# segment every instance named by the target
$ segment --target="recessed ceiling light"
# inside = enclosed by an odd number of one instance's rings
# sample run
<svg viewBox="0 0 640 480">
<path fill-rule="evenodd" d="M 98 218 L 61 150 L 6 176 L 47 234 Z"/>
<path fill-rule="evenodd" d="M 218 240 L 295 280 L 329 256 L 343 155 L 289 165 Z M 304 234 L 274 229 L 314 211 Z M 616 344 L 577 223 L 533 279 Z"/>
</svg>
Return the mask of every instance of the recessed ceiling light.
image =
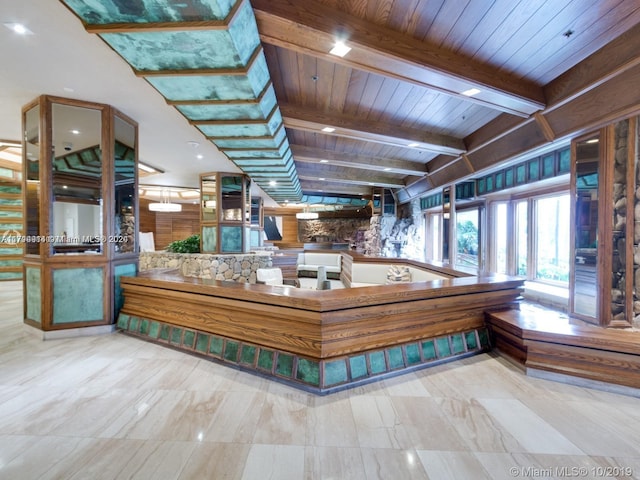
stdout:
<svg viewBox="0 0 640 480">
<path fill-rule="evenodd" d="M 33 33 L 22 24 L 18 23 L 4 23 L 4 25 L 15 33 L 22 35 L 32 35 Z"/>
<path fill-rule="evenodd" d="M 392 169 L 388 167 L 384 168 L 384 171 L 391 171 Z"/>
<path fill-rule="evenodd" d="M 321 162 L 319 163 L 329 163 L 329 160 L 323 159 L 319 161 Z"/>
<path fill-rule="evenodd" d="M 269 184 L 271 186 L 276 186 L 277 184 L 277 182 L 275 181 L 270 181 Z"/>
<path fill-rule="evenodd" d="M 346 46 L 343 42 L 336 42 L 335 46 L 331 49 L 329 53 L 336 56 L 343 57 L 351 50 L 351 47 Z"/>
<path fill-rule="evenodd" d="M 419 146 L 419 143 L 414 143 L 416 142 L 408 144 L 408 147 L 414 148 Z"/>
<path fill-rule="evenodd" d="M 199 154 L 195 157 L 198 159 L 202 159 L 205 157 L 201 154 Z"/>
<path fill-rule="evenodd" d="M 74 134 L 75 135 L 79 135 L 81 132 L 80 131 L 76 129 L 72 129 L 71 131 L 70 129 L 70 133 Z"/>
<path fill-rule="evenodd" d="M 319 181 L 323 181 L 326 179 L 323 177 L 319 177 L 318 179 Z"/>
<path fill-rule="evenodd" d="M 463 95 L 470 97 L 476 95 L 482 91 L 476 88 L 471 88 L 460 93 Z"/>
<path fill-rule="evenodd" d="M 335 131 L 335 128 L 331 127 L 324 127 L 322 130 L 322 131 L 327 133 L 331 133 Z"/>
<path fill-rule="evenodd" d="M 63 185 L 62 189 L 63 188 L 64 189 L 68 189 L 68 186 L 67 185 Z"/>
</svg>

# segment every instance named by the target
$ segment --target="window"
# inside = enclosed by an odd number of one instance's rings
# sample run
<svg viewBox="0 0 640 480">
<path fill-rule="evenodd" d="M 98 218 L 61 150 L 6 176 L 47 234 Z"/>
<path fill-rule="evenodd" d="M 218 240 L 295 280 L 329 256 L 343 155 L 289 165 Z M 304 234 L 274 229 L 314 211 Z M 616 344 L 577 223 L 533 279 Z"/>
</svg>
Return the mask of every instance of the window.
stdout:
<svg viewBox="0 0 640 480">
<path fill-rule="evenodd" d="M 455 217 L 456 223 L 456 264 L 462 266 L 478 268 L 480 265 L 480 259 L 479 255 L 480 249 L 480 208 L 458 210 Z"/>
<path fill-rule="evenodd" d="M 426 222 L 425 222 L 427 231 L 425 237 L 427 239 L 426 246 L 426 261 L 442 261 L 442 247 L 441 232 L 442 214 L 438 213 L 428 213 L 426 216 Z"/>
<path fill-rule="evenodd" d="M 516 203 L 515 221 L 516 245 L 516 257 L 515 274 L 522 276 L 527 276 L 528 246 L 528 200 L 523 200 Z"/>
<path fill-rule="evenodd" d="M 498 273 L 506 274 L 508 265 L 507 263 L 508 225 L 508 211 L 506 202 L 501 202 L 493 204 L 493 227 L 494 257 L 494 271 Z"/>
<path fill-rule="evenodd" d="M 565 191 L 544 195 L 535 195 L 510 201 L 492 202 L 489 243 L 491 251 L 491 271 L 497 273 L 506 273 L 524 276 L 529 280 L 549 283 L 564 287 L 568 286 L 570 263 L 569 258 L 570 248 L 570 207 L 569 194 Z"/>
<path fill-rule="evenodd" d="M 569 244 L 570 232 L 570 203 L 568 194 L 563 194 L 552 196 L 535 199 L 535 208 L 537 213 L 535 251 L 535 280 L 568 283 L 569 277 L 569 258 L 570 248 Z"/>
</svg>

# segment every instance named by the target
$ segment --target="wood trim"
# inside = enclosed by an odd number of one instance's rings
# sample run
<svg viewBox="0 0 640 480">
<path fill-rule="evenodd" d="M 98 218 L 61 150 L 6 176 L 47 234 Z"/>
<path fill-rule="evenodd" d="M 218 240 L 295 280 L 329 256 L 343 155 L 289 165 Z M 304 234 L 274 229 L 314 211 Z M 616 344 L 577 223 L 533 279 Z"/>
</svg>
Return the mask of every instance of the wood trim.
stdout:
<svg viewBox="0 0 640 480">
<path fill-rule="evenodd" d="M 533 115 L 544 136 L 548 142 L 553 142 L 556 136 L 551 127 L 542 113 L 537 112 Z"/>
<path fill-rule="evenodd" d="M 485 309 L 506 308 L 519 298 L 522 286 L 520 279 L 460 278 L 438 282 L 418 282 L 411 284 L 319 291 L 282 287 L 211 281 L 183 277 L 166 272 L 145 272 L 136 277 L 125 277 L 120 280 L 126 297 L 122 313 L 174 324 L 299 354 L 314 359 L 326 359 L 420 339 L 469 330 L 483 326 Z"/>
</svg>

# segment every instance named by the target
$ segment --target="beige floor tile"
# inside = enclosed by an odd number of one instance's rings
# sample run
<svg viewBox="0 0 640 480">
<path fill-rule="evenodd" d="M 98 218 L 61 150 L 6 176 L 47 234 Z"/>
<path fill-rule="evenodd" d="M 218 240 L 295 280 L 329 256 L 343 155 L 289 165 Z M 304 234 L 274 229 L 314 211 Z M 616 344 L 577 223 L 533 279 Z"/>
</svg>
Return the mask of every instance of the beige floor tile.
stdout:
<svg viewBox="0 0 640 480">
<path fill-rule="evenodd" d="M 487 410 L 489 414 L 509 432 L 527 452 L 534 453 L 562 454 L 567 455 L 579 455 L 584 453 L 549 424 L 518 400 L 514 399 L 479 399 L 480 404 Z"/>
<path fill-rule="evenodd" d="M 378 449 L 362 448 L 362 458 L 365 466 L 366 476 L 367 480 L 387 480 L 391 479 L 414 480 L 422 480 L 429 479 L 424 469 L 416 451 L 412 449 L 407 450 L 401 449 Z"/>
<path fill-rule="evenodd" d="M 338 447 L 306 447 L 305 452 L 305 480 L 330 479 L 367 480 L 366 472 L 362 458 L 361 452 L 359 448 Z"/>
<path fill-rule="evenodd" d="M 390 397 L 376 396 L 360 396 L 351 398 L 351 406 L 357 430 L 359 445 L 365 448 L 395 448 L 405 449 L 411 447 L 411 440 L 395 409 Z"/>
<path fill-rule="evenodd" d="M 245 480 L 300 480 L 304 475 L 304 468 L 305 450 L 303 446 L 268 445 L 259 444 L 254 444 L 250 449 L 241 478 Z"/>
<path fill-rule="evenodd" d="M 253 443 L 262 444 L 304 445 L 307 437 L 308 396 L 293 393 L 277 395 L 266 394 L 264 400 L 261 413 L 255 427 L 255 434 L 253 438 Z"/>
<path fill-rule="evenodd" d="M 312 405 L 307 416 L 307 444 L 312 446 L 359 447 L 358 434 L 349 396 L 344 391 L 334 395 L 312 398 L 310 404 Z"/>
<path fill-rule="evenodd" d="M 475 456 L 469 452 L 459 452 L 422 450 L 418 450 L 417 454 L 427 474 L 430 479 L 445 480 L 458 480 L 462 479 L 485 480 L 493 480 L 492 476 L 485 469 Z"/>
<path fill-rule="evenodd" d="M 214 443 L 204 442 L 197 445 L 179 476 L 174 478 L 181 480 L 220 479 L 236 480 L 241 478 L 249 453 L 251 446 L 246 444 L 226 443 Z"/>
</svg>

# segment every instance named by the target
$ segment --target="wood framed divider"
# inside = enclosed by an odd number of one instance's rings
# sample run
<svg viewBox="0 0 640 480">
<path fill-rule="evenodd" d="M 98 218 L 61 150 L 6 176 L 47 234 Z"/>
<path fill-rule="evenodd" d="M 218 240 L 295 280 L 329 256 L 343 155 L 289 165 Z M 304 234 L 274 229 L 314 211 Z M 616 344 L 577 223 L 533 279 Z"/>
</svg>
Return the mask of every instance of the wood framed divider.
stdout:
<svg viewBox="0 0 640 480">
<path fill-rule="evenodd" d="M 125 302 L 118 319 L 118 327 L 126 332 L 156 342 L 184 350 L 322 394 L 451 359 L 479 353 L 490 348 L 489 337 L 485 325 L 485 312 L 510 308 L 519 301 L 523 286 L 523 279 L 502 276 L 454 278 L 443 280 L 323 291 L 182 277 L 177 271 L 149 271 L 134 277 L 123 277 L 121 281 Z"/>
</svg>

